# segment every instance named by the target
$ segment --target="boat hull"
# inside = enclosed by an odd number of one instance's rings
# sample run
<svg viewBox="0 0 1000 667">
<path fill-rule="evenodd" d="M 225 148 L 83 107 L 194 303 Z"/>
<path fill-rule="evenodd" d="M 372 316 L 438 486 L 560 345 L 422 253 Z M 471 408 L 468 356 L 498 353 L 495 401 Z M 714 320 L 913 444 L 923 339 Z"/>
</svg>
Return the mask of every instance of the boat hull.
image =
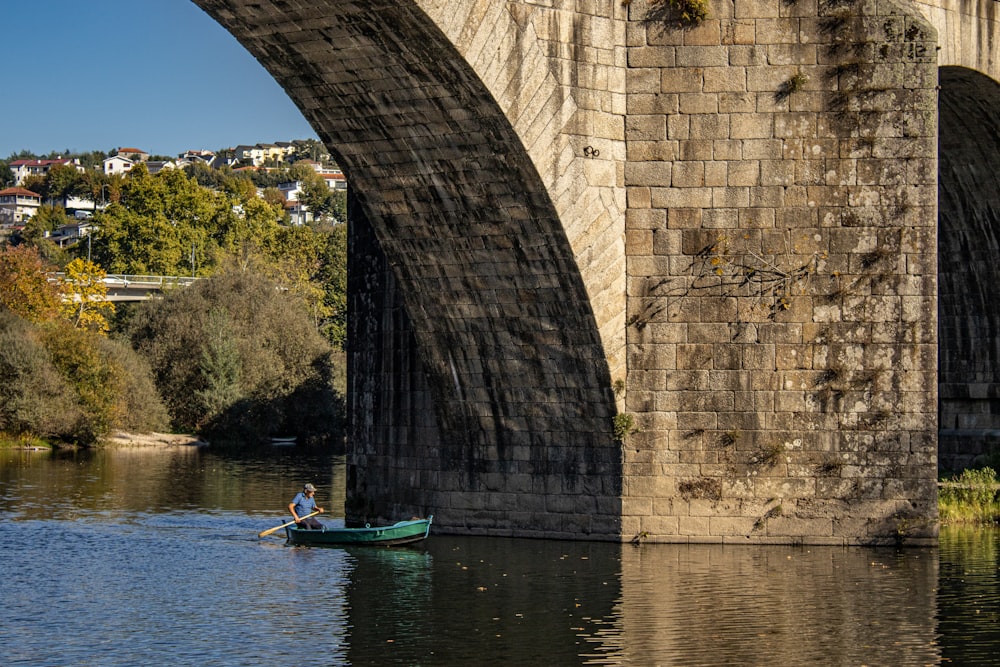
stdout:
<svg viewBox="0 0 1000 667">
<path fill-rule="evenodd" d="M 421 541 L 428 537 L 433 516 L 426 519 L 402 521 L 390 526 L 354 528 L 325 528 L 321 530 L 302 529 L 291 526 L 285 528 L 288 542 L 294 545 L 321 546 L 365 545 L 378 546 L 397 546 Z"/>
</svg>

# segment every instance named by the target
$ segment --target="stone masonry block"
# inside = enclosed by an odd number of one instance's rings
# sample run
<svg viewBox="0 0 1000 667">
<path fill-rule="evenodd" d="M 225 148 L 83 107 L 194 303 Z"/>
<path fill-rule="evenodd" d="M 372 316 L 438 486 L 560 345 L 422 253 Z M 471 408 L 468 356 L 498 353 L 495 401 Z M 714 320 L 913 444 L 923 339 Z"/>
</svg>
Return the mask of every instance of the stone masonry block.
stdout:
<svg viewBox="0 0 1000 667">
<path fill-rule="evenodd" d="M 710 93 L 737 93 L 742 100 L 746 92 L 746 73 L 743 68 L 735 67 L 709 67 L 704 69 L 704 75 L 703 92 Z"/>
<path fill-rule="evenodd" d="M 671 178 L 673 163 L 669 162 L 641 162 L 637 163 L 626 163 L 625 168 L 625 178 L 627 186 L 665 186 L 671 183 Z"/>
<path fill-rule="evenodd" d="M 734 139 L 770 139 L 774 137 L 774 119 L 768 115 L 760 114 L 730 114 L 730 136 Z"/>
<path fill-rule="evenodd" d="M 679 160 L 712 160 L 714 142 L 709 139 L 703 139 L 701 140 L 689 140 L 679 142 Z"/>
<path fill-rule="evenodd" d="M 676 208 L 708 208 L 712 206 L 713 188 L 693 187 L 691 188 L 653 188 L 651 192 L 652 204 L 655 208 L 671 209 Z"/>
<path fill-rule="evenodd" d="M 745 160 L 731 163 L 728 168 L 728 175 L 727 184 L 730 186 L 752 186 L 760 184 L 760 162 L 752 160 Z"/>
<path fill-rule="evenodd" d="M 691 116 L 690 129 L 690 138 L 695 140 L 714 139 L 729 139 L 730 135 L 729 116 L 722 114 L 696 114 Z"/>
<path fill-rule="evenodd" d="M 800 22 L 796 18 L 768 18 L 760 19 L 755 22 L 755 43 L 759 45 L 792 44 L 797 44 L 800 38 Z M 784 63 L 772 62 L 772 64 L 786 64 Z"/>
<path fill-rule="evenodd" d="M 737 0 L 733 14 L 737 19 L 746 18 L 758 19 L 775 18 L 779 16 L 778 5 L 779 7 L 779 0 Z"/>
<path fill-rule="evenodd" d="M 722 46 L 678 46 L 676 50 L 676 66 L 681 67 L 723 67 L 729 65 L 728 50 Z"/>
<path fill-rule="evenodd" d="M 700 67 L 679 67 L 662 70 L 659 74 L 660 78 L 660 88 L 655 92 L 670 93 L 698 93 L 703 92 L 704 78 L 704 69 Z"/>
<path fill-rule="evenodd" d="M 705 162 L 695 161 L 693 162 L 679 162 L 675 163 L 672 171 L 672 180 L 671 184 L 675 187 L 682 187 L 687 188 L 705 186 Z"/>
<path fill-rule="evenodd" d="M 756 111 L 757 96 L 755 93 L 743 92 L 722 92 L 718 94 L 718 108 L 720 113 L 752 113 Z"/>
<path fill-rule="evenodd" d="M 679 112 L 685 114 L 715 114 L 718 109 L 718 95 L 709 93 L 678 93 Z"/>
</svg>

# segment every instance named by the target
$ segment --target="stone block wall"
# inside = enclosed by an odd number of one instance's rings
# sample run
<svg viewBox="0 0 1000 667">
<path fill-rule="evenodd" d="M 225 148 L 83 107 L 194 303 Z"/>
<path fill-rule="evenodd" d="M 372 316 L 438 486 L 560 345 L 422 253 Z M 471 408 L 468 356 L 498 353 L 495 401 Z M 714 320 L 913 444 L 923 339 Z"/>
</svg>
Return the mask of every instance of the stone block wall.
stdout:
<svg viewBox="0 0 1000 667">
<path fill-rule="evenodd" d="M 637 416 L 640 431 L 626 439 L 623 463 L 623 537 L 665 541 L 856 543 L 889 539 L 930 540 L 936 535 L 936 91 L 935 32 L 910 5 L 886 1 L 744 0 L 711 3 L 706 21 L 683 27 L 662 3 L 634 1 L 629 5 L 625 182 L 627 187 L 628 321 L 627 410 Z"/>
<path fill-rule="evenodd" d="M 660 0 L 373 0 L 196 0 L 256 55 L 294 99 L 349 175 L 356 209 L 352 256 L 350 519 L 379 521 L 433 512 L 440 531 L 585 539 L 843 544 L 889 540 L 932 540 L 936 531 L 937 258 L 936 34 L 906 0 L 711 0 L 707 20 L 684 27 Z M 639 430 L 615 443 L 612 426 L 616 410 L 634 418 Z"/>
</svg>

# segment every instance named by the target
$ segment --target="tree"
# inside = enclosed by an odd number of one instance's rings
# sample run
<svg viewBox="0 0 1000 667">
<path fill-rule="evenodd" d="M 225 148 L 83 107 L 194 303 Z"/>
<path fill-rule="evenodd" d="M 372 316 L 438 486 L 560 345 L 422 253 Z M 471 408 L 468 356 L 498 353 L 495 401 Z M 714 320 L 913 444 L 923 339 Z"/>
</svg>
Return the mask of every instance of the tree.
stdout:
<svg viewBox="0 0 1000 667">
<path fill-rule="evenodd" d="M 64 208 L 60 206 L 54 206 L 45 204 L 39 207 L 36 213 L 26 221 L 20 236 L 23 241 L 34 244 L 46 237 L 61 226 L 72 223 L 72 219 L 67 215 Z"/>
<path fill-rule="evenodd" d="M 106 334 L 109 328 L 107 317 L 115 312 L 114 304 L 106 299 L 107 285 L 103 282 L 107 274 L 98 265 L 77 257 L 66 266 L 65 275 L 60 284 L 63 296 L 62 307 L 63 314 L 74 327 Z"/>
<path fill-rule="evenodd" d="M 107 203 L 108 192 L 110 189 L 110 179 L 101 171 L 87 169 L 79 178 L 76 183 L 72 194 L 91 201 L 96 205 L 103 205 Z"/>
<path fill-rule="evenodd" d="M 121 383 L 119 368 L 102 362 L 95 334 L 78 330 L 63 322 L 43 329 L 43 339 L 55 366 L 74 390 L 83 414 L 71 433 L 63 436 L 89 445 L 111 429 L 118 415 L 116 411 L 118 404 L 115 388 Z"/>
<path fill-rule="evenodd" d="M 46 437 L 58 437 L 71 433 L 82 414 L 72 389 L 54 366 L 37 327 L 13 313 L 0 309 L 0 431 L 15 435 L 30 434 Z"/>
<path fill-rule="evenodd" d="M 58 285 L 50 279 L 56 268 L 42 259 L 37 248 L 26 245 L 13 247 L 8 246 L 0 250 L 0 305 L 31 322 L 42 322 L 55 319 L 60 311 L 61 296 Z"/>
<path fill-rule="evenodd" d="M 44 198 L 46 197 L 46 190 L 45 177 L 40 174 L 30 174 L 24 178 L 20 186 L 27 190 L 39 195 Z"/>
<path fill-rule="evenodd" d="M 330 157 L 324 145 L 316 139 L 305 139 L 296 141 L 297 154 L 303 158 L 310 159 L 317 162 L 321 162 Z"/>
<path fill-rule="evenodd" d="M 303 182 L 300 199 L 308 208 L 317 222 L 335 219 L 335 212 L 338 208 L 337 193 L 330 189 L 322 177 L 315 172 Z M 346 221 L 346 217 L 341 222 Z"/>
<path fill-rule="evenodd" d="M 215 418 L 244 396 L 240 388 L 240 356 L 233 334 L 229 316 L 225 310 L 217 308 L 208 312 L 204 325 L 205 338 L 199 368 L 204 381 L 204 386 L 196 391 L 196 395 L 200 402 L 206 421 Z"/>
<path fill-rule="evenodd" d="M 320 268 L 314 279 L 324 287 L 325 318 L 321 325 L 321 331 L 326 339 L 337 349 L 343 349 L 346 344 L 347 328 L 347 224 L 336 224 L 329 228 L 324 235 L 324 242 L 320 262 Z"/>
<path fill-rule="evenodd" d="M 0 308 L 0 431 L 16 435 L 27 434 L 90 445 L 114 428 L 137 430 L 160 430 L 168 424 L 168 417 L 162 401 L 155 389 L 149 367 L 127 344 L 72 327 L 69 323 L 56 319 L 38 325 Z"/>
<path fill-rule="evenodd" d="M 274 282 L 254 272 L 229 269 L 182 290 L 168 293 L 161 301 L 142 303 L 126 330 L 136 350 L 151 361 L 157 386 L 167 405 L 175 428 L 200 430 L 215 441 L 240 435 L 257 441 L 277 431 L 300 432 L 306 425 L 291 418 L 293 401 L 306 401 L 320 412 L 310 419 L 338 424 L 338 403 L 308 397 L 334 394 L 332 364 L 324 362 L 331 350 L 314 328 L 303 301 L 293 292 L 283 291 Z M 317 439 L 336 438 L 341 434 L 328 431 L 314 434 Z"/>
<path fill-rule="evenodd" d="M 71 195 L 77 190 L 79 181 L 81 180 L 82 174 L 74 167 L 62 164 L 58 164 L 51 167 L 45 177 L 44 196 L 50 199 L 57 200 L 62 200 Z"/>
<path fill-rule="evenodd" d="M 285 197 L 281 190 L 274 186 L 263 189 L 263 199 L 271 205 L 283 207 L 285 202 Z"/>
</svg>

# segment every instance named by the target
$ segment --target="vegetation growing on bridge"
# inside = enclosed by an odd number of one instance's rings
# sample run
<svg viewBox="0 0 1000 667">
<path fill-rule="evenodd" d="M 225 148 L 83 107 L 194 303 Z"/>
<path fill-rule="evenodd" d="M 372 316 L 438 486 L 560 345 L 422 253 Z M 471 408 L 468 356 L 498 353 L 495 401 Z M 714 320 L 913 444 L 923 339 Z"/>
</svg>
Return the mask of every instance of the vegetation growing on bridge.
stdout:
<svg viewBox="0 0 1000 667">
<path fill-rule="evenodd" d="M 646 20 L 657 21 L 663 21 L 667 23 L 676 23 L 682 26 L 696 26 L 708 18 L 709 6 L 708 0 L 650 0 L 650 7 Z M 630 0 L 624 0 L 625 5 L 630 4 Z"/>
</svg>

